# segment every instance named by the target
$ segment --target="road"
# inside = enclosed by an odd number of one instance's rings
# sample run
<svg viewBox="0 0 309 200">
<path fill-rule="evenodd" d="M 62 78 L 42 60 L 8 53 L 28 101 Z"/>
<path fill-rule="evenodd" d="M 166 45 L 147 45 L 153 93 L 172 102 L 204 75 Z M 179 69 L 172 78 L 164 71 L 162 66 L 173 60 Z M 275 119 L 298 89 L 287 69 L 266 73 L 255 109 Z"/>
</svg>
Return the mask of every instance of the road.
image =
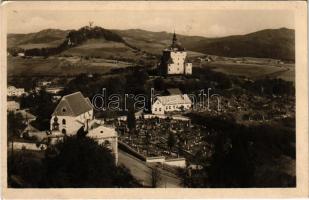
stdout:
<svg viewBox="0 0 309 200">
<path fill-rule="evenodd" d="M 144 162 L 125 152 L 118 149 L 119 163 L 120 164 L 122 164 L 127 167 L 131 171 L 132 175 L 144 185 L 147 186 L 151 186 L 151 168 Z M 161 179 L 158 184 L 158 187 L 163 188 L 165 187 L 170 188 L 178 188 L 182 187 L 181 184 L 181 180 L 174 175 L 167 171 L 160 169 L 159 168 L 160 174 L 160 179 Z"/>
</svg>

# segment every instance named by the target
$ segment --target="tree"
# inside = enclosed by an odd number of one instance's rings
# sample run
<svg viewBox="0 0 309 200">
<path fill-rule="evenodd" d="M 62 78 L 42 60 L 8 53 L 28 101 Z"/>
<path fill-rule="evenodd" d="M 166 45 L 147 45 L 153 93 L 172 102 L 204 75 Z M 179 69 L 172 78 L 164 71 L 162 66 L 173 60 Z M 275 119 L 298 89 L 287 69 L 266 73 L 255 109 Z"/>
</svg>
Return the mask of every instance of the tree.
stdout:
<svg viewBox="0 0 309 200">
<path fill-rule="evenodd" d="M 168 138 L 167 144 L 169 148 L 171 154 L 172 149 L 175 145 L 176 144 L 176 140 L 174 134 L 173 133 L 169 133 Z"/>
<path fill-rule="evenodd" d="M 131 134 L 135 132 L 136 124 L 136 120 L 134 110 L 133 108 L 130 108 L 127 114 L 127 122 L 130 133 Z"/>
<path fill-rule="evenodd" d="M 156 188 L 160 180 L 161 180 L 160 173 L 157 167 L 153 167 L 151 173 L 151 183 L 153 188 Z"/>
<path fill-rule="evenodd" d="M 40 130 L 49 130 L 50 126 L 50 118 L 56 106 L 56 105 L 52 100 L 52 95 L 48 93 L 43 89 L 44 90 L 40 90 L 39 94 L 35 95 L 34 100 L 33 99 L 34 106 L 32 109 L 34 113 L 37 117 L 34 123 L 36 128 L 37 127 Z"/>
<path fill-rule="evenodd" d="M 21 114 L 19 113 L 9 112 L 7 116 L 7 120 L 8 138 L 10 139 L 14 137 L 19 137 L 21 132 L 26 126 L 23 122 L 23 118 Z"/>
<path fill-rule="evenodd" d="M 138 186 L 137 182 L 126 168 L 122 166 L 116 166 L 115 163 L 114 158 L 109 150 L 103 145 L 98 145 L 98 143 L 92 139 L 87 137 L 82 137 L 72 136 L 67 138 L 62 142 L 57 144 L 55 147 L 58 153 L 50 155 L 47 154 L 44 160 L 45 172 L 44 180 L 42 182 L 43 187 L 59 187 L 63 188 L 70 187 L 128 187 Z"/>
</svg>

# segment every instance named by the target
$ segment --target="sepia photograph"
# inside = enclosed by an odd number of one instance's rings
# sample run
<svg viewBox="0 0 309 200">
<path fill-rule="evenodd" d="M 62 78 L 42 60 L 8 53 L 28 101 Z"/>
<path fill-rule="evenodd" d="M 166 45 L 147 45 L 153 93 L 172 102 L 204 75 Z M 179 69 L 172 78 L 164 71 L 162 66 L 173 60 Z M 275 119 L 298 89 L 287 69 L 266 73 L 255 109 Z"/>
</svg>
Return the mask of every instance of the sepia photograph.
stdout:
<svg viewBox="0 0 309 200">
<path fill-rule="evenodd" d="M 265 2 L 262 7 L 252 3 L 242 4 L 231 3 L 224 7 L 220 3 L 194 2 L 107 2 L 86 3 L 84 8 L 75 3 L 63 2 L 58 4 L 47 2 L 11 2 L 3 6 L 5 47 L 1 52 L 6 61 L 2 63 L 6 106 L 2 111 L 6 132 L 2 147 L 6 160 L 2 162 L 6 167 L 5 185 L 8 189 L 107 188 L 164 188 L 169 189 L 192 188 L 200 189 L 259 188 L 295 189 L 308 183 L 308 160 L 298 164 L 298 148 L 303 149 L 303 155 L 308 157 L 308 96 L 307 86 L 297 89 L 307 81 L 306 57 L 307 49 L 300 51 L 302 43 L 307 43 L 306 31 L 299 27 L 306 13 L 301 14 L 307 4 L 280 3 L 276 5 Z"/>
</svg>

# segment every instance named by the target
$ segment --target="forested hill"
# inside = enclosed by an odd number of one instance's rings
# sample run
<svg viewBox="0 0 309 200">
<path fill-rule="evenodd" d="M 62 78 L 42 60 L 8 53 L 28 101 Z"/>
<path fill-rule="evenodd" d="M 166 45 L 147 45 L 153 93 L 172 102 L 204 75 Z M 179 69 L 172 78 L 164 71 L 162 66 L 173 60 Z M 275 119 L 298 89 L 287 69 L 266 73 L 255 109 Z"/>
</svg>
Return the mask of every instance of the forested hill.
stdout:
<svg viewBox="0 0 309 200">
<path fill-rule="evenodd" d="M 272 58 L 286 60 L 295 60 L 295 33 L 294 29 L 281 28 L 277 29 L 266 29 L 243 35 L 234 35 L 225 37 L 209 38 L 198 36 L 194 36 L 178 35 L 178 39 L 186 49 L 191 51 L 214 55 L 230 57 L 249 57 Z M 159 54 L 171 41 L 172 33 L 147 31 L 139 29 L 131 29 L 127 30 L 113 30 L 117 33 L 129 43 L 133 44 L 137 47 L 144 50 Z"/>
<path fill-rule="evenodd" d="M 97 26 L 93 27 L 86 26 L 77 30 L 73 30 L 68 32 L 62 43 L 54 47 L 50 47 L 32 48 L 25 49 L 25 55 L 28 56 L 48 56 L 58 54 L 70 48 L 78 46 L 90 39 L 102 39 L 106 41 L 110 41 L 123 43 L 127 45 L 125 41 L 122 38 L 122 37 L 112 31 Z M 11 51 L 15 49 L 11 48 Z"/>
</svg>

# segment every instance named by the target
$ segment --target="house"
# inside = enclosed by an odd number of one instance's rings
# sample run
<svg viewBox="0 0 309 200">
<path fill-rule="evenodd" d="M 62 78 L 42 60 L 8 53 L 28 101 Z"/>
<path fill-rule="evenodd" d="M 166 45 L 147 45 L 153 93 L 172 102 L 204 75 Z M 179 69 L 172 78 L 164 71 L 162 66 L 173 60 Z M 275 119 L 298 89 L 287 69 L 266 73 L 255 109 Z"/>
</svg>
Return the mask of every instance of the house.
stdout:
<svg viewBox="0 0 309 200">
<path fill-rule="evenodd" d="M 52 115 L 50 122 L 50 131 L 59 131 L 66 135 L 71 135 L 76 134 L 77 130 L 88 122 L 93 119 L 93 107 L 89 99 L 84 97 L 80 91 L 75 93 L 63 96 L 60 101 Z"/>
<path fill-rule="evenodd" d="M 56 102 L 61 99 L 61 96 L 59 95 L 53 95 L 52 98 L 52 102 Z"/>
<path fill-rule="evenodd" d="M 170 95 L 166 96 L 158 96 L 153 105 L 152 106 L 152 113 L 155 114 L 165 114 L 169 112 L 182 111 L 190 109 L 192 106 L 192 102 L 187 94 L 182 94 L 178 88 L 178 90 L 174 89 L 170 90 L 169 91 Z"/>
<path fill-rule="evenodd" d="M 48 87 L 45 89 L 47 93 L 53 94 L 57 94 L 65 88 L 63 87 Z"/>
<path fill-rule="evenodd" d="M 47 148 L 47 144 L 43 142 L 34 141 L 28 140 L 21 138 L 15 138 L 9 143 L 9 147 L 8 148 L 16 150 L 26 150 L 39 151 L 46 150 Z"/>
<path fill-rule="evenodd" d="M 98 142 L 98 144 L 106 146 L 109 150 L 110 149 L 115 159 L 115 162 L 117 165 L 118 161 L 118 136 L 116 131 L 115 128 L 104 126 L 105 125 L 96 124 L 96 126 L 92 126 L 88 131 L 88 133 L 86 136 L 91 138 Z"/>
<path fill-rule="evenodd" d="M 50 81 L 39 81 L 37 85 L 40 87 L 43 87 L 51 85 L 53 83 Z"/>
<path fill-rule="evenodd" d="M 177 40 L 176 34 L 174 32 L 172 43 L 169 47 L 163 50 L 163 55 L 162 55 L 160 64 L 158 66 L 158 70 L 162 76 L 170 75 L 188 75 L 192 74 L 192 63 L 188 62 L 187 56 L 187 52 L 185 50 Z"/>
<path fill-rule="evenodd" d="M 31 122 L 36 120 L 36 116 L 35 116 L 28 111 L 29 110 L 23 109 L 24 110 L 19 110 L 15 112 L 21 114 L 25 124 L 27 124 L 27 125 Z"/>
<path fill-rule="evenodd" d="M 100 144 L 106 145 L 111 151 L 114 156 L 117 165 L 118 159 L 118 137 L 117 133 L 113 127 L 108 127 L 102 123 L 104 122 L 94 118 L 93 113 L 93 107 L 89 99 L 84 97 L 81 92 L 77 92 L 62 97 L 60 101 L 52 115 L 50 122 L 51 135 L 48 137 L 52 140 L 58 140 L 65 135 L 70 136 L 75 135 L 80 128 L 85 128 L 83 129 L 87 132 L 86 136 L 92 138 Z"/>
<path fill-rule="evenodd" d="M 13 111 L 14 112 L 20 109 L 20 103 L 16 101 L 12 100 L 13 101 L 7 101 L 7 111 L 12 112 Z"/>
<path fill-rule="evenodd" d="M 39 130 L 34 127 L 30 124 L 28 123 L 24 130 L 23 129 L 23 133 L 30 133 L 39 132 Z"/>
<path fill-rule="evenodd" d="M 17 88 L 13 86 L 8 86 L 7 91 L 7 96 L 11 97 L 14 96 L 20 97 L 21 96 L 24 94 L 26 94 L 25 90 L 23 89 L 25 88 Z"/>
<path fill-rule="evenodd" d="M 21 52 L 17 54 L 19 57 L 24 57 L 25 55 L 25 53 Z"/>
</svg>

